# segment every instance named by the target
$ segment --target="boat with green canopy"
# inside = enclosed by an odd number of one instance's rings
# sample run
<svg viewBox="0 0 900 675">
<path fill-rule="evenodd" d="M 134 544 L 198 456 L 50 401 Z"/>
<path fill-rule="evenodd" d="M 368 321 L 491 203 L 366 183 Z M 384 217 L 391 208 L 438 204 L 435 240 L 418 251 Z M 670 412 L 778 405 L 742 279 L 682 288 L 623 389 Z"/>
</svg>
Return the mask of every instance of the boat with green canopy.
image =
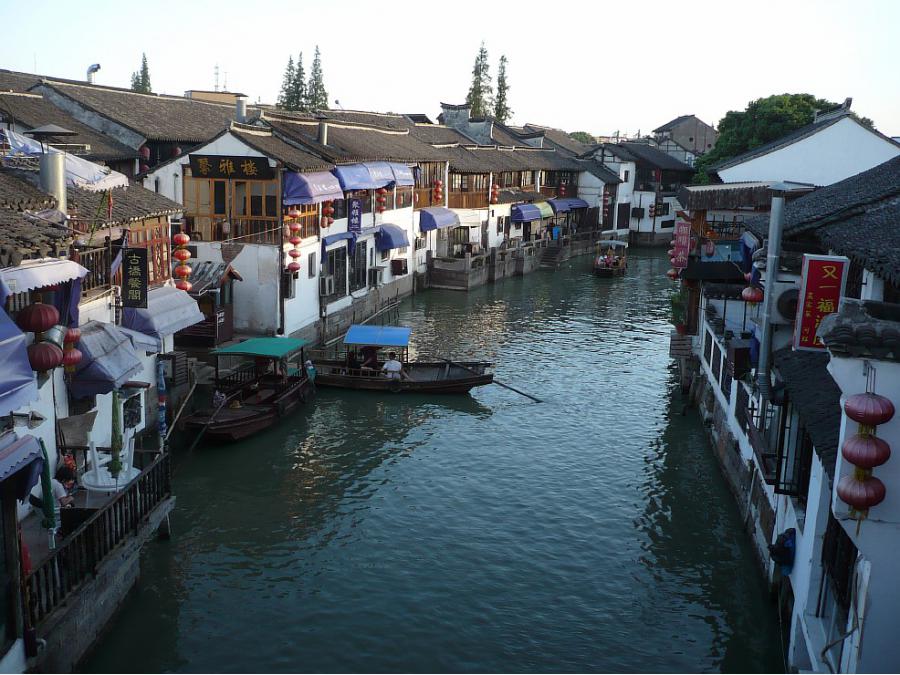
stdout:
<svg viewBox="0 0 900 675">
<path fill-rule="evenodd" d="M 474 387 L 493 383 L 493 374 L 486 371 L 493 364 L 477 361 L 455 362 L 450 360 L 432 361 L 409 361 L 410 327 L 352 325 L 344 337 L 342 348 L 328 358 L 321 354 L 313 358 L 316 369 L 316 385 L 350 389 L 396 392 L 439 394 L 448 393 L 466 393 Z M 399 362 L 402 370 L 392 371 L 392 362 Z"/>
<path fill-rule="evenodd" d="M 305 366 L 305 340 L 276 337 L 256 337 L 212 351 L 216 359 L 215 389 L 211 407 L 192 414 L 185 421 L 186 427 L 220 441 L 234 441 L 247 437 L 271 426 L 301 405 L 314 391 Z"/>
</svg>

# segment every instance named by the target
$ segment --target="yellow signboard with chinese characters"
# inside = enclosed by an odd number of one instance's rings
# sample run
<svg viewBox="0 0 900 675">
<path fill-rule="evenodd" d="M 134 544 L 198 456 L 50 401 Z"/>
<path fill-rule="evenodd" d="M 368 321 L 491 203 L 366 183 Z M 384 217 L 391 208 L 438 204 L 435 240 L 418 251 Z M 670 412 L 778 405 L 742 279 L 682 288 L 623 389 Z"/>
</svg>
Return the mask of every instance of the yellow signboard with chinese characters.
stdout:
<svg viewBox="0 0 900 675">
<path fill-rule="evenodd" d="M 848 258 L 841 256 L 827 256 L 804 254 L 801 283 L 801 289 L 794 330 L 793 345 L 796 350 L 822 351 L 825 346 L 816 334 L 822 319 L 826 316 L 837 311 L 843 294 L 849 262 Z"/>
<path fill-rule="evenodd" d="M 274 176 L 274 171 L 270 166 L 267 158 L 261 157 L 220 156 L 216 155 L 201 155 L 189 154 L 192 176 L 196 178 L 204 178 L 246 180 L 271 180 Z"/>
</svg>

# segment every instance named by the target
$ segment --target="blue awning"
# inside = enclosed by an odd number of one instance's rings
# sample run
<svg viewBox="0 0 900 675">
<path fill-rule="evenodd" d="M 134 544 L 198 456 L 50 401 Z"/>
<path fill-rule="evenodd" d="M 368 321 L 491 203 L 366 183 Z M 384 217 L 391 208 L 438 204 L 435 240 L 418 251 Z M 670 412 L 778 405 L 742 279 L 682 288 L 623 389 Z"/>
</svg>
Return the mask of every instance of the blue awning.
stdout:
<svg viewBox="0 0 900 675">
<path fill-rule="evenodd" d="M 419 210 L 419 228 L 422 233 L 441 228 L 453 226 L 458 226 L 460 223 L 458 214 L 451 209 L 440 207 L 427 207 Z"/>
<path fill-rule="evenodd" d="M 547 200 L 553 209 L 554 213 L 564 213 L 577 208 L 587 208 L 588 204 L 585 200 L 578 198 L 552 198 Z"/>
<path fill-rule="evenodd" d="M 135 330 L 120 326 L 119 330 L 128 337 L 136 351 L 153 352 L 159 352 L 162 348 L 161 339 Z"/>
<path fill-rule="evenodd" d="M 355 244 L 357 236 L 355 233 L 349 232 L 344 232 L 327 235 L 321 239 L 321 248 L 323 260 L 328 246 L 344 240 L 348 241 L 348 251 L 352 254 L 355 248 Z"/>
<path fill-rule="evenodd" d="M 385 223 L 381 225 L 379 230 L 375 235 L 375 240 L 376 248 L 379 252 L 409 246 L 409 242 L 406 231 L 397 225 Z"/>
<path fill-rule="evenodd" d="M 34 374 L 29 361 L 27 351 L 27 338 L 0 306 L 0 374 L 0 416 L 5 416 L 38 398 L 39 395 Z"/>
<path fill-rule="evenodd" d="M 394 173 L 390 164 L 383 162 L 367 162 L 362 164 L 365 166 L 369 173 L 373 188 L 386 187 L 393 184 L 395 180 Z"/>
<path fill-rule="evenodd" d="M 383 186 L 374 184 L 369 171 L 365 165 L 361 164 L 336 166 L 332 173 L 338 178 L 341 188 L 345 191 L 372 189 Z"/>
<path fill-rule="evenodd" d="M 287 172 L 284 177 L 284 185 L 282 199 L 283 204 L 287 205 L 304 204 L 314 204 L 329 200 L 340 200 L 344 198 L 338 178 L 330 172 L 319 172 L 307 173 Z"/>
<path fill-rule="evenodd" d="M 394 181 L 397 186 L 413 186 L 415 182 L 412 168 L 404 164 L 396 163 L 389 163 L 389 164 L 394 176 Z"/>
<path fill-rule="evenodd" d="M 38 482 L 44 465 L 44 461 L 39 440 L 31 435 L 25 435 L 21 438 L 17 438 L 13 431 L 0 436 L 0 482 L 12 479 L 16 481 L 14 492 L 17 499 L 25 500 L 32 489 Z"/>
<path fill-rule="evenodd" d="M 171 286 L 164 286 L 149 290 L 147 308 L 124 308 L 122 326 L 162 339 L 165 335 L 173 335 L 178 331 L 201 322 L 205 319 L 198 306 L 197 301 L 185 292 Z"/>
<path fill-rule="evenodd" d="M 354 345 L 389 346 L 402 347 L 408 346 L 412 328 L 404 327 L 359 325 L 352 325 L 345 336 L 343 344 Z"/>
<path fill-rule="evenodd" d="M 533 204 L 518 204 L 511 207 L 511 222 L 530 222 L 541 219 L 542 215 L 540 209 Z"/>
<path fill-rule="evenodd" d="M 129 338 L 115 325 L 96 321 L 91 321 L 81 327 L 82 334 L 77 346 L 84 356 L 69 384 L 71 393 L 77 398 L 108 393 L 121 387 L 142 370 L 142 364 Z"/>
</svg>

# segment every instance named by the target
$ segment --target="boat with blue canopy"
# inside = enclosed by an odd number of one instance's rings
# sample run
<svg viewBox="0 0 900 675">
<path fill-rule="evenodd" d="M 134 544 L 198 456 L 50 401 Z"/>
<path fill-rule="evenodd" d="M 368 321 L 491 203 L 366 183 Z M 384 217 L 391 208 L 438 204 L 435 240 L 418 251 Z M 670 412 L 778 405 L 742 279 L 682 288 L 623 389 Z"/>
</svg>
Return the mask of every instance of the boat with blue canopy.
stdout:
<svg viewBox="0 0 900 675">
<path fill-rule="evenodd" d="M 458 362 L 449 360 L 431 361 L 409 361 L 410 328 L 398 326 L 352 325 L 344 337 L 341 348 L 331 355 L 320 354 L 314 357 L 317 386 L 336 387 L 349 389 L 432 394 L 443 393 L 466 393 L 474 387 L 493 383 L 493 374 L 486 371 L 493 364 L 477 361 Z M 401 371 L 394 370 L 396 361 L 401 365 Z"/>
<path fill-rule="evenodd" d="M 215 390 L 211 406 L 193 414 L 185 420 L 186 427 L 220 441 L 235 441 L 264 430 L 292 412 L 312 395 L 313 389 L 305 364 L 305 340 L 279 337 L 258 337 L 217 349 L 212 352 L 216 359 Z"/>
</svg>

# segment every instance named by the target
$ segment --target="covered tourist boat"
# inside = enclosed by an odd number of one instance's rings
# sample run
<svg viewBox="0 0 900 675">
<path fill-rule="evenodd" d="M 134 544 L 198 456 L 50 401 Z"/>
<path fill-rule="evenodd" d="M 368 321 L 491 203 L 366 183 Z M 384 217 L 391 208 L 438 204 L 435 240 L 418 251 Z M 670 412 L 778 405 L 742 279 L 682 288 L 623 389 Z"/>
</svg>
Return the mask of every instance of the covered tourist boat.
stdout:
<svg viewBox="0 0 900 675">
<path fill-rule="evenodd" d="M 627 252 L 628 244 L 622 241 L 609 239 L 598 241 L 596 245 L 595 255 L 593 261 L 593 271 L 596 276 L 607 277 L 620 276 L 624 275 L 627 268 Z"/>
<path fill-rule="evenodd" d="M 474 387 L 493 383 L 493 374 L 485 371 L 492 365 L 486 362 L 453 362 L 446 360 L 433 362 L 409 361 L 408 350 L 411 329 L 407 327 L 352 325 L 344 337 L 342 349 L 333 358 L 315 358 L 317 386 L 327 386 L 351 389 L 396 392 L 439 394 L 464 394 Z M 403 370 L 400 376 L 393 379 L 382 370 L 392 351 L 396 354 L 396 360 L 402 364 Z"/>
<path fill-rule="evenodd" d="M 227 441 L 239 440 L 272 426 L 280 419 L 290 414 L 312 394 L 313 386 L 306 371 L 304 349 L 306 341 L 289 338 L 253 338 L 242 342 L 212 351 L 216 359 L 215 393 L 211 407 L 189 416 L 184 422 L 189 431 L 202 432 L 214 440 Z"/>
</svg>

